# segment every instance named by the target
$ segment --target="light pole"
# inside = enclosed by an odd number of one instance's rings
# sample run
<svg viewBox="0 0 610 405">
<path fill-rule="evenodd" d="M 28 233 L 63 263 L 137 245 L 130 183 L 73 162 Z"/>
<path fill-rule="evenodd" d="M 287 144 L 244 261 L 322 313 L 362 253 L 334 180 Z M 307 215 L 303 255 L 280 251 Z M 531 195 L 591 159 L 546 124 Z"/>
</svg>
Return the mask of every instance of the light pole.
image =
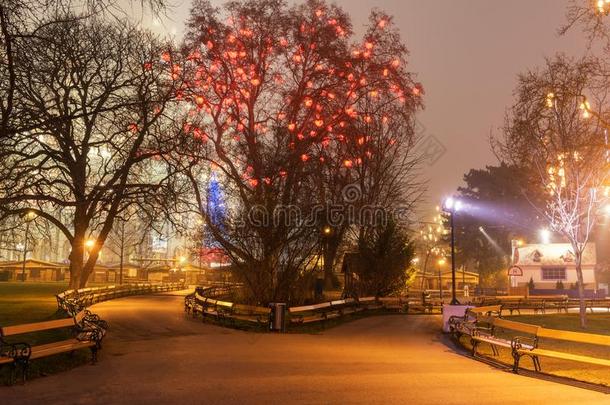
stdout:
<svg viewBox="0 0 610 405">
<path fill-rule="evenodd" d="M 441 304 L 443 303 L 443 295 L 442 276 L 442 267 L 445 263 L 446 262 L 444 258 L 442 258 L 438 260 L 438 271 L 439 289 L 439 293 Z"/>
<path fill-rule="evenodd" d="M 460 305 L 460 304 L 456 297 L 456 280 L 455 257 L 455 238 L 454 219 L 455 213 L 459 210 L 461 206 L 461 202 L 449 196 L 444 202 L 443 206 L 443 210 L 450 215 L 451 239 L 451 259 L 452 281 L 452 299 L 449 305 Z"/>
<path fill-rule="evenodd" d="M 31 221 L 35 219 L 37 215 L 32 211 L 30 211 L 25 214 L 26 227 L 23 248 L 23 253 L 22 276 L 22 282 L 25 282 L 25 277 L 26 263 L 27 257 L 28 243 L 29 229 Z"/>
</svg>

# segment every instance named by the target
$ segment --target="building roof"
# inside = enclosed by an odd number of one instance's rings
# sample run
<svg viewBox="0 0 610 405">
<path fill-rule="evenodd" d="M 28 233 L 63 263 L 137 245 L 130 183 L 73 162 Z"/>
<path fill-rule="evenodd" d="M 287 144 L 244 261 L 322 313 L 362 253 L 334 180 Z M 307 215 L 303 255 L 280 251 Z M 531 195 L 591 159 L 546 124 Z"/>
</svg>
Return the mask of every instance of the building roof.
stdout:
<svg viewBox="0 0 610 405">
<path fill-rule="evenodd" d="M 553 243 L 551 244 L 528 244 L 523 246 L 517 247 L 513 253 L 513 263 L 516 265 L 533 265 L 537 266 L 544 265 L 565 265 L 574 263 L 574 254 L 571 244 L 565 243 Z M 595 265 L 596 261 L 595 244 L 591 242 L 587 244 L 582 256 L 582 265 Z"/>
<path fill-rule="evenodd" d="M 36 259 L 27 259 L 25 262 L 25 269 L 64 269 L 68 267 L 68 265 L 60 263 L 49 262 Z M 24 262 L 22 261 L 0 261 L 0 270 L 4 269 L 5 270 L 22 269 Z"/>
</svg>

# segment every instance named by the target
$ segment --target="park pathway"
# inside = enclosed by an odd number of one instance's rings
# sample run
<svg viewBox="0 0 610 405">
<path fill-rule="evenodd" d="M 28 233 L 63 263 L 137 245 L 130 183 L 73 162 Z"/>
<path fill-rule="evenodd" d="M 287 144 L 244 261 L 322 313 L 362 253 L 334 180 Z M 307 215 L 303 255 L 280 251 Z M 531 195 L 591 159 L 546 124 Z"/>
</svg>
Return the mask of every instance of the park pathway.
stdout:
<svg viewBox="0 0 610 405">
<path fill-rule="evenodd" d="M 439 332 L 440 320 L 439 316 L 377 316 L 351 322 L 317 335 L 285 334 L 259 334 L 220 328 L 185 316 L 182 311 L 183 297 L 178 292 L 152 296 L 129 297 L 95 305 L 93 310 L 109 321 L 111 327 L 98 363 L 28 382 L 24 385 L 0 388 L 0 404 L 203 404 L 227 403 L 246 404 L 324 403 L 337 404 L 554 404 L 610 404 L 610 395 L 505 372 L 456 353 Z"/>
</svg>

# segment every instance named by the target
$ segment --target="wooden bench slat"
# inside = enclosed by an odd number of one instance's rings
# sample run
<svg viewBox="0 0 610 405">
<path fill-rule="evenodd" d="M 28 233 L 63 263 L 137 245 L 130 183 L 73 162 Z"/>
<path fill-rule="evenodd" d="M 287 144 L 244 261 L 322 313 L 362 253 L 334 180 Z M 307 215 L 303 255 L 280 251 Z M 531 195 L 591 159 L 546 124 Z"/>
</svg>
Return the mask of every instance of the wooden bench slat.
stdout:
<svg viewBox="0 0 610 405">
<path fill-rule="evenodd" d="M 62 328 L 72 326 L 74 325 L 74 318 L 66 318 L 64 319 L 55 320 L 19 325 L 9 326 L 1 328 L 3 336 L 10 336 L 41 331 Z"/>
<path fill-rule="evenodd" d="M 216 300 L 215 305 L 227 308 L 232 308 L 233 305 L 235 305 L 231 302 Z"/>
<path fill-rule="evenodd" d="M 294 307 L 290 307 L 289 310 L 290 313 L 294 313 L 311 311 L 315 311 L 321 309 L 330 308 L 332 303 L 328 302 L 313 305 L 309 305 Z"/>
<path fill-rule="evenodd" d="M 610 359 L 604 359 L 587 356 L 555 351 L 546 349 L 540 349 L 536 348 L 531 350 L 523 349 L 518 349 L 519 353 L 537 356 L 549 357 L 580 362 L 582 362 L 604 366 L 610 366 Z"/>
<path fill-rule="evenodd" d="M 493 325 L 495 326 L 520 332 L 529 333 L 529 334 L 536 335 L 540 327 L 536 325 L 525 324 L 500 318 L 495 318 L 493 321 Z"/>
<path fill-rule="evenodd" d="M 537 334 L 540 337 L 542 337 L 560 340 L 574 341 L 574 342 L 595 344 L 600 345 L 605 345 L 610 346 L 610 336 L 606 335 L 601 335 L 578 332 L 540 328 Z"/>
<path fill-rule="evenodd" d="M 473 307 L 468 309 L 468 311 L 473 313 L 476 314 L 484 314 L 490 312 L 498 312 L 500 311 L 502 306 L 500 305 L 486 305 L 488 306 Z"/>
<path fill-rule="evenodd" d="M 270 314 L 271 312 L 271 308 L 267 307 L 252 306 L 248 305 L 240 304 L 235 304 L 232 309 L 236 312 L 248 312 L 260 314 Z"/>
<path fill-rule="evenodd" d="M 34 359 L 51 356 L 56 354 L 68 352 L 94 346 L 96 343 L 92 341 L 79 341 L 75 339 L 49 344 L 37 346 L 32 347 L 32 351 L 30 359 Z"/>
</svg>

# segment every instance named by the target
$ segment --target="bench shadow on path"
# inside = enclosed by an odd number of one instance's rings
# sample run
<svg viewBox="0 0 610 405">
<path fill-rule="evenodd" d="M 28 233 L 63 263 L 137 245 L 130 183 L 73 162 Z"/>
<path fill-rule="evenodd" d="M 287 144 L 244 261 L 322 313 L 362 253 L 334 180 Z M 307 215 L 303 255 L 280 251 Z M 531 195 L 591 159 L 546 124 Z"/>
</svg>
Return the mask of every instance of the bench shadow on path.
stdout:
<svg viewBox="0 0 610 405">
<path fill-rule="evenodd" d="M 435 340 L 443 345 L 447 348 L 447 352 L 453 353 L 469 359 L 472 361 L 477 361 L 486 364 L 491 368 L 513 374 L 512 365 L 508 365 L 485 355 L 472 356 L 471 352 L 455 341 L 450 334 L 439 332 L 436 336 Z M 537 372 L 525 369 L 520 369 L 518 375 L 522 377 L 531 378 L 560 384 L 602 393 L 610 395 L 610 387 L 572 379 L 567 377 L 559 376 L 542 372 Z"/>
</svg>

